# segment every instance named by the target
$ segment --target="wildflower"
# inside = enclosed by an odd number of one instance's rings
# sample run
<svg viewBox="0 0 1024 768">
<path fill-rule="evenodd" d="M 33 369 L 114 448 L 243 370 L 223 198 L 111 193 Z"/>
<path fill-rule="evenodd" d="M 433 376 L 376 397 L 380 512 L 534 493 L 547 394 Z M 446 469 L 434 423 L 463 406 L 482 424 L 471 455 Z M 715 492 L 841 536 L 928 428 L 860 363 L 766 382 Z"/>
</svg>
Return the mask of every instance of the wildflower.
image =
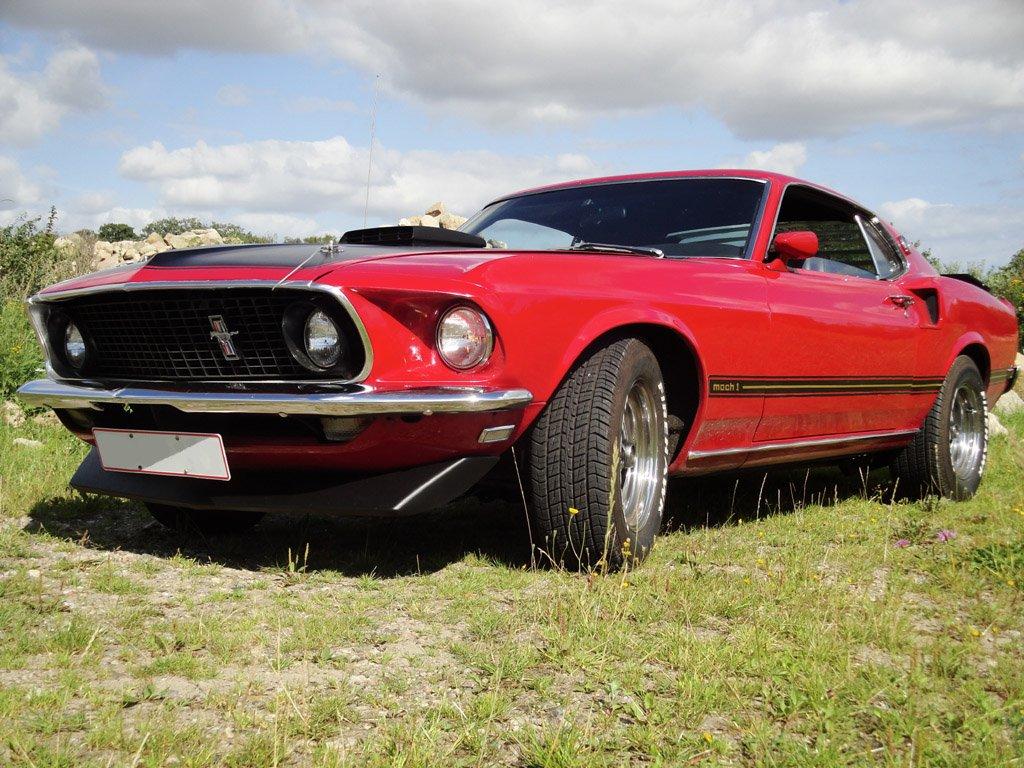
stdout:
<svg viewBox="0 0 1024 768">
<path fill-rule="evenodd" d="M 980 637 L 981 633 L 979 629 L 973 626 L 971 626 L 969 631 L 970 631 L 971 636 L 976 637 Z"/>
<path fill-rule="evenodd" d="M 713 742 L 713 735 L 709 732 L 706 731 L 702 733 L 703 740 L 709 744 Z"/>
<path fill-rule="evenodd" d="M 762 566 L 763 567 L 766 563 L 764 559 L 762 558 L 758 558 L 756 562 L 758 566 Z"/>
<path fill-rule="evenodd" d="M 579 514 L 579 510 L 574 507 L 570 507 L 569 506 L 568 511 L 571 517 L 573 517 Z"/>
<path fill-rule="evenodd" d="M 1008 586 L 1012 587 L 1016 586 L 1016 584 L 1015 580 L 1011 578 L 1012 579 L 1007 579 L 1007 582 L 1006 582 Z"/>
<path fill-rule="evenodd" d="M 898 548 L 905 548 L 909 547 L 911 542 L 908 539 L 902 538 L 894 542 L 894 546 Z"/>
<path fill-rule="evenodd" d="M 940 542 L 946 542 L 951 540 L 955 538 L 956 534 L 953 530 L 944 529 L 939 531 L 936 535 L 936 539 Z"/>
</svg>

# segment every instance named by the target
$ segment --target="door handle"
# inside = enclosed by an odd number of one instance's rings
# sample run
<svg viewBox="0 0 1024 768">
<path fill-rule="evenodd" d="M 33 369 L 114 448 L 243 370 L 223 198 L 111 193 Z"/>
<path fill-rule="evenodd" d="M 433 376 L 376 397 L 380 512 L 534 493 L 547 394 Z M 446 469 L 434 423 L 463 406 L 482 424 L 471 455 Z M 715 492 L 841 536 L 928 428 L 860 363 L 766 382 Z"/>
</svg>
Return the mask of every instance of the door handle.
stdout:
<svg viewBox="0 0 1024 768">
<path fill-rule="evenodd" d="M 915 302 L 915 297 L 908 295 L 890 295 L 885 300 L 892 303 L 894 307 L 901 309 L 904 311 L 905 316 L 909 316 L 909 309 Z"/>
</svg>

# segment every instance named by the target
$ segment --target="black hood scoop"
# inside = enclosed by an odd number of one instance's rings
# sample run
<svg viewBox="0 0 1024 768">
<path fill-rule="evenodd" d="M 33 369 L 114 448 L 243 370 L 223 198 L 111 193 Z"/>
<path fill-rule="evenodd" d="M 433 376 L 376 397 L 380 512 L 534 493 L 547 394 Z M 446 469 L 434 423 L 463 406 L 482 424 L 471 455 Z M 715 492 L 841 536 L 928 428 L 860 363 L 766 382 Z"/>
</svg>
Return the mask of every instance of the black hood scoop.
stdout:
<svg viewBox="0 0 1024 768">
<path fill-rule="evenodd" d="M 345 233 L 340 239 L 340 243 L 374 245 L 412 245 L 465 247 L 482 248 L 486 247 L 486 240 L 478 236 L 454 230 L 416 225 L 418 226 L 390 226 L 353 230 Z"/>
</svg>

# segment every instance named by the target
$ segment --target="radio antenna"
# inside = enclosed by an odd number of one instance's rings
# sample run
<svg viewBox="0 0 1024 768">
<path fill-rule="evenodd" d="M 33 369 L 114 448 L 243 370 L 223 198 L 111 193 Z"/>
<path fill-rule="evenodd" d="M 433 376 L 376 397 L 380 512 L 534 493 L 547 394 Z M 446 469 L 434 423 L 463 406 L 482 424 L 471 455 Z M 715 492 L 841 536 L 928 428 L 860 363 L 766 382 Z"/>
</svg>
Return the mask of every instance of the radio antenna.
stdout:
<svg viewBox="0 0 1024 768">
<path fill-rule="evenodd" d="M 375 77 L 373 100 L 371 109 L 370 136 L 368 156 L 368 165 L 364 206 L 363 227 L 365 228 L 367 224 L 368 209 L 370 196 L 373 151 L 375 139 L 376 119 L 380 79 L 379 72 Z"/>
</svg>

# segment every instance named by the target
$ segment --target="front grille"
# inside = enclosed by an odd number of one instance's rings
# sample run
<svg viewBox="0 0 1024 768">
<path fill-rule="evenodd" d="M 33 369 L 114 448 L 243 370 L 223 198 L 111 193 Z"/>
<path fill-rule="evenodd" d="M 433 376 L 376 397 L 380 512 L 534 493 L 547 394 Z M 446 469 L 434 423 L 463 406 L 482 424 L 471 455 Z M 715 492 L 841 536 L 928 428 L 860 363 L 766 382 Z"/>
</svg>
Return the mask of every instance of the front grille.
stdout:
<svg viewBox="0 0 1024 768">
<path fill-rule="evenodd" d="M 99 293 L 62 302 L 62 306 L 78 325 L 90 346 L 84 377 L 137 381 L 166 380 L 191 381 L 214 380 L 279 380 L 319 378 L 296 360 L 289 350 L 281 325 L 285 310 L 299 299 L 339 306 L 333 300 L 289 290 L 250 289 L 182 290 Z M 222 317 L 227 330 L 237 332 L 230 337 L 238 359 L 227 359 L 217 340 L 211 336 L 211 317 Z M 361 348 L 359 338 L 347 313 L 331 311 L 355 355 Z M 356 371 L 362 362 L 353 360 Z"/>
</svg>

